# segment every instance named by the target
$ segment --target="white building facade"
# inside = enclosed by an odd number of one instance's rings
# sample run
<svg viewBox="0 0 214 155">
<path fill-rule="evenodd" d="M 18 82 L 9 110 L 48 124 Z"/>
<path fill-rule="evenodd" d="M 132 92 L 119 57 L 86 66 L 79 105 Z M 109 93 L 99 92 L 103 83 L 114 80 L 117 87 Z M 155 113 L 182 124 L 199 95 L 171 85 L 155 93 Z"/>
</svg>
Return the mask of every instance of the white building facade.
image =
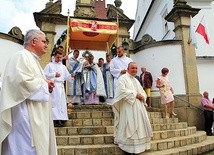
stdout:
<svg viewBox="0 0 214 155">
<path fill-rule="evenodd" d="M 208 45 L 202 36 L 197 33 L 196 32 L 196 36 L 198 48 L 195 49 L 196 53 L 197 64 L 199 84 L 200 93 L 206 90 L 210 93 L 210 98 L 214 97 L 214 78 L 214 71 L 212 71 L 214 67 L 214 27 L 214 2 L 211 0 L 186 0 L 188 5 L 194 8 L 199 8 L 201 9 L 197 15 L 193 19 L 193 23 L 195 30 L 204 15 L 206 22 L 210 43 Z M 145 34 L 149 34 L 154 40 L 159 41 L 173 40 L 175 36 L 174 29 L 174 23 L 168 22 L 165 20 L 165 16 L 170 12 L 173 7 L 174 0 L 138 0 L 137 8 L 136 12 L 134 29 L 133 36 L 134 41 L 140 41 Z M 165 48 L 161 46 L 156 49 L 151 47 L 150 51 L 148 50 L 143 50 L 131 55 L 132 59 L 137 62 L 139 62 L 139 66 L 145 65 L 148 69 L 153 75 L 154 81 L 160 73 L 161 67 L 168 67 L 170 70 L 169 76 L 175 90 L 175 94 L 185 94 L 183 67 L 182 60 L 182 56 L 179 49 L 178 45 L 171 47 L 170 49 L 170 45 Z M 156 90 L 155 85 L 153 85 L 153 90 Z"/>
</svg>

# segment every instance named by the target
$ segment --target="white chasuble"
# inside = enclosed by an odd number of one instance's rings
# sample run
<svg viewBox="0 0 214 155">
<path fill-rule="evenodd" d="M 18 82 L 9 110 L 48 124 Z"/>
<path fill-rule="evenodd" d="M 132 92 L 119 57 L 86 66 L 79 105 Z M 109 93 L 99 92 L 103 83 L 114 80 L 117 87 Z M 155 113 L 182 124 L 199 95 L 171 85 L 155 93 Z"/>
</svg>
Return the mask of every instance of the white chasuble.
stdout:
<svg viewBox="0 0 214 155">
<path fill-rule="evenodd" d="M 147 112 L 143 102 L 142 102 L 136 98 L 137 92 L 141 93 L 144 97 L 144 100 L 146 100 L 146 94 L 143 89 L 138 80 L 134 77 L 127 73 L 126 74 L 121 76 L 116 87 L 116 91 L 115 96 L 113 107 L 113 111 L 115 115 L 114 130 L 114 142 L 123 150 L 130 153 L 139 153 L 143 152 L 148 149 L 150 149 L 150 142 L 152 135 L 152 131 L 151 124 L 150 124 Z"/>
<path fill-rule="evenodd" d="M 9 68 L 9 71 L 5 71 L 5 74 L 3 80 L 1 97 L 0 104 L 0 126 L 1 130 L 0 135 L 0 144 L 4 147 L 0 151 L 3 155 L 4 151 L 10 151 L 5 154 L 7 155 L 11 153 L 14 155 L 26 155 L 30 154 L 43 155 L 57 155 L 56 147 L 56 143 L 51 111 L 51 103 L 46 99 L 49 99 L 49 94 L 48 90 L 45 76 L 43 71 L 35 55 L 25 49 L 14 54 L 8 62 L 6 68 Z M 15 146 L 11 148 L 7 146 L 9 145 L 4 145 L 5 143 L 9 143 Z M 33 95 L 39 95 L 37 94 L 43 94 L 41 98 L 41 95 L 37 98 Z"/>
</svg>

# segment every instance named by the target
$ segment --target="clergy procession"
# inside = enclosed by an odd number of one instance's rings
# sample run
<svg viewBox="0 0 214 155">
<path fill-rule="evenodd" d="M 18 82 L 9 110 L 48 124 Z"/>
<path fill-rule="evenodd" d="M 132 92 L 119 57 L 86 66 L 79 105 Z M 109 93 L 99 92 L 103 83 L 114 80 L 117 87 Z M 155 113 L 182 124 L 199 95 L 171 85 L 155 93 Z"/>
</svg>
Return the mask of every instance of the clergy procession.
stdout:
<svg viewBox="0 0 214 155">
<path fill-rule="evenodd" d="M 92 53 L 86 50 L 82 55 L 83 57 L 79 59 L 80 52 L 76 49 L 72 52 L 72 56 L 68 60 L 68 67 L 66 68 L 61 61 L 63 57 L 62 52 L 56 51 L 54 57 L 50 63 L 45 68 L 45 74 L 47 78 L 52 80 L 56 83 L 51 96 L 54 125 L 56 127 L 63 127 L 66 120 L 68 120 L 67 113 L 67 108 L 66 104 L 70 101 L 74 105 L 96 105 L 101 103 L 104 104 L 108 104 L 112 106 L 115 117 L 114 143 L 118 145 L 127 154 L 137 154 L 150 149 L 150 142 L 152 135 L 152 130 L 145 106 L 146 106 L 146 101 L 147 95 L 140 83 L 135 77 L 137 74 L 137 64 L 133 62 L 131 58 L 127 57 L 122 46 L 117 47 L 117 56 L 112 59 L 111 55 L 107 54 L 105 64 L 103 58 L 99 58 L 97 63 L 94 62 L 94 57 Z M 64 81 L 67 81 L 67 103 L 66 100 L 66 96 L 64 84 Z"/>
<path fill-rule="evenodd" d="M 150 149 L 150 142 L 152 135 L 151 127 L 145 106 L 147 96 L 139 82 L 135 77 L 137 73 L 137 64 L 127 57 L 122 46 L 117 47 L 117 56 L 112 59 L 111 55 L 107 54 L 105 64 L 103 58 L 100 58 L 98 63 L 95 63 L 93 54 L 89 51 L 85 51 L 82 58 L 78 59 L 79 55 L 79 50 L 75 49 L 70 57 L 63 55 L 64 48 L 61 46 L 57 47 L 51 54 L 51 62 L 47 64 L 43 70 L 38 61 L 46 52 L 48 45 L 45 34 L 42 31 L 33 29 L 28 31 L 25 37 L 24 49 L 16 53 L 10 60 L 7 65 L 10 71 L 6 71 L 3 80 L 1 93 L 0 116 L 0 124 L 1 128 L 0 137 L 0 155 L 53 155 L 57 154 L 54 127 L 63 127 L 68 119 L 68 114 L 67 103 L 71 102 L 75 105 L 81 105 L 86 106 L 90 104 L 109 104 L 112 108 L 115 114 L 115 120 L 114 143 L 118 145 L 127 154 L 136 154 L 144 151 Z M 63 60 L 67 60 L 69 64 L 63 63 Z"/>
<path fill-rule="evenodd" d="M 4 28 L 8 27 L 7 21 L 0 30 L 5 29 L 0 35 L 0 50 L 1 54 L 0 77 L 0 155 L 155 155 L 160 154 L 164 155 L 185 154 L 214 154 L 214 126 L 213 122 L 214 100 L 210 101 L 209 94 L 214 95 L 213 82 L 210 77 L 214 76 L 210 69 L 214 64 L 210 60 L 214 59 L 213 48 L 213 29 L 207 29 L 213 20 L 214 0 L 181 0 L 153 1 L 137 0 L 132 2 L 124 0 L 74 0 L 67 1 L 55 0 L 41 0 L 48 2 L 44 5 L 40 2 L 29 0 L 31 7 L 25 8 L 24 15 L 29 18 L 27 10 L 31 10 L 37 28 L 27 30 L 31 22 L 26 17 L 27 25 L 17 18 L 23 18 L 24 1 L 21 3 L 8 1 L 8 6 L 14 6 L 16 13 L 11 16 L 0 15 L 4 20 L 9 19 L 11 30 Z M 134 17 L 128 14 L 135 11 Z M 46 8 L 39 10 L 41 5 Z M 210 20 L 207 25 L 205 18 Z M 176 63 L 171 64 L 176 57 Z"/>
</svg>

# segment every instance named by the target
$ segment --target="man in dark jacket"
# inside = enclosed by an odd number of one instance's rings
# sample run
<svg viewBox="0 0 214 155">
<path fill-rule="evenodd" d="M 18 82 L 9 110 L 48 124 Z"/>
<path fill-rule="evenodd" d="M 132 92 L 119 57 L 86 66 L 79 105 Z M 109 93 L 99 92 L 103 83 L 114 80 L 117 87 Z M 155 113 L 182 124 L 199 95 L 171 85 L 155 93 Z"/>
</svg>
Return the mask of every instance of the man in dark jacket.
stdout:
<svg viewBox="0 0 214 155">
<path fill-rule="evenodd" d="M 146 71 L 146 67 L 144 66 L 142 66 L 141 69 L 142 72 L 140 76 L 140 82 L 145 91 L 147 95 L 147 99 L 146 102 L 148 106 L 148 107 L 152 107 L 151 96 L 151 89 L 153 81 L 152 76 L 150 72 Z"/>
</svg>

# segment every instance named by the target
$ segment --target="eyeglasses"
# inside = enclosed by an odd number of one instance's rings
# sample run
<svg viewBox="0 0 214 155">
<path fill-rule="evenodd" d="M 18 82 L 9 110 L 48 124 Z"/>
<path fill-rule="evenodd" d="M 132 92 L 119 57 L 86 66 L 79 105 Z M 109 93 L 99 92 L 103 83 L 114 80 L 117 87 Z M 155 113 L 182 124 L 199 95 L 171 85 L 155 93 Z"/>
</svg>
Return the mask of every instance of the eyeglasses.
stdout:
<svg viewBox="0 0 214 155">
<path fill-rule="evenodd" d="M 43 43 L 48 45 L 49 43 L 50 42 L 46 40 L 42 40 Z"/>
<path fill-rule="evenodd" d="M 46 40 L 42 40 L 40 41 L 47 45 L 49 44 L 49 41 L 46 37 Z M 38 38 L 34 38 L 33 40 L 37 40 L 38 42 Z"/>
</svg>

